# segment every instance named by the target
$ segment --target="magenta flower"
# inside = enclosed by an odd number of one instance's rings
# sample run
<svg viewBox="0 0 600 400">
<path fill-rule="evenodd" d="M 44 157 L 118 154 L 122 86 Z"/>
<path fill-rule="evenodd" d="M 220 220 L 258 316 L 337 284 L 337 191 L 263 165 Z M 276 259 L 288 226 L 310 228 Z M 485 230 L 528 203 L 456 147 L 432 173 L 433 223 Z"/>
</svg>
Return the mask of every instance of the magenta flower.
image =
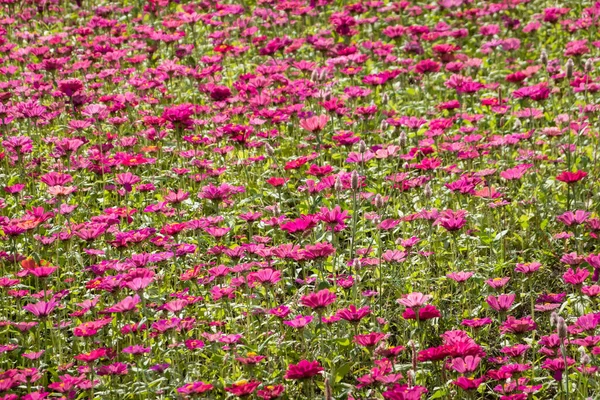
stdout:
<svg viewBox="0 0 600 400">
<path fill-rule="evenodd" d="M 134 296 L 128 296 L 119 302 L 112 306 L 104 309 L 100 313 L 108 314 L 109 313 L 122 313 L 135 310 L 137 305 L 141 300 L 138 294 Z"/>
<path fill-rule="evenodd" d="M 315 318 L 312 316 L 305 316 L 299 315 L 297 316 L 291 320 L 283 321 L 284 324 L 296 329 L 300 329 L 303 328 L 311 322 Z"/>
<path fill-rule="evenodd" d="M 23 309 L 30 312 L 40 319 L 43 319 L 50 315 L 55 308 L 60 304 L 53 300 L 48 301 L 50 302 L 40 301 L 34 304 L 30 304 L 23 306 Z"/>
<path fill-rule="evenodd" d="M 373 347 L 386 338 L 390 335 L 384 333 L 378 332 L 373 332 L 371 333 L 359 335 L 355 335 L 353 341 L 358 344 L 365 347 Z"/>
<path fill-rule="evenodd" d="M 576 270 L 569 268 L 563 275 L 563 279 L 567 284 L 574 285 L 580 285 L 584 283 L 587 278 L 590 274 L 589 270 L 581 268 L 576 268 Z"/>
<path fill-rule="evenodd" d="M 327 289 L 320 290 L 322 291 L 302 296 L 299 302 L 304 306 L 309 307 L 315 310 L 321 310 L 325 308 L 329 305 L 335 302 L 337 297 L 334 293 Z"/>
</svg>

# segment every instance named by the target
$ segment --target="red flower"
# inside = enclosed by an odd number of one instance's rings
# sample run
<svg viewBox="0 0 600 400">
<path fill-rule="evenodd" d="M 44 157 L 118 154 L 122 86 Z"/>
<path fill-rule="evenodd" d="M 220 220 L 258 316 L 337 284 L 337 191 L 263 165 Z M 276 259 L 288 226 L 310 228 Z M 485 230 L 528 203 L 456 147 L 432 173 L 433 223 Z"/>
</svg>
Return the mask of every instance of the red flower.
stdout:
<svg viewBox="0 0 600 400">
<path fill-rule="evenodd" d="M 283 394 L 284 390 L 284 386 L 282 385 L 270 385 L 266 386 L 257 392 L 257 396 L 265 400 L 269 400 L 274 399 L 279 397 Z"/>
<path fill-rule="evenodd" d="M 245 397 L 251 395 L 254 391 L 261 383 L 257 381 L 250 381 L 242 380 L 237 382 L 236 382 L 230 386 L 225 388 L 226 391 L 238 397 Z"/>
<path fill-rule="evenodd" d="M 435 318 L 439 318 L 441 315 L 439 311 L 435 306 L 429 305 L 425 305 L 424 307 L 419 309 L 419 320 L 423 321 Z M 408 307 L 401 316 L 405 319 L 416 319 L 416 314 L 414 310 Z"/>
<path fill-rule="evenodd" d="M 557 180 L 570 184 L 580 181 L 588 175 L 587 172 L 586 172 L 579 170 L 575 172 L 565 171 L 559 174 L 556 178 Z"/>
<path fill-rule="evenodd" d="M 213 385 L 205 383 L 201 381 L 190 383 L 178 388 L 177 392 L 181 394 L 200 394 L 204 393 L 213 389 Z"/>
<path fill-rule="evenodd" d="M 324 370 L 320 365 L 319 361 L 312 361 L 302 360 L 297 364 L 290 364 L 287 371 L 285 375 L 285 379 L 294 379 L 292 380 L 301 379 L 305 379 L 310 378 L 318 374 Z"/>
<path fill-rule="evenodd" d="M 358 335 L 354 336 L 354 342 L 362 346 L 368 347 L 372 347 L 379 343 L 380 341 L 385 339 L 389 335 L 379 332 L 373 332 L 368 334 Z"/>
</svg>

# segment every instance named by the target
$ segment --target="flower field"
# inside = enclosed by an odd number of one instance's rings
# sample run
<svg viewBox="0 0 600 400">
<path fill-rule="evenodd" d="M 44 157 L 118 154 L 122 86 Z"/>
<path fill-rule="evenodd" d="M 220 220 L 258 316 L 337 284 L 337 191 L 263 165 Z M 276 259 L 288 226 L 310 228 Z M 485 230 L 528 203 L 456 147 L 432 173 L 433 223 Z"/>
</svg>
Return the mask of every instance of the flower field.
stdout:
<svg viewBox="0 0 600 400">
<path fill-rule="evenodd" d="M 0 0 L 0 400 L 83 399 L 462 399 L 600 399 L 600 182 L 600 107 L 597 93 L 600 89 L 600 3 L 588 1 L 503 0 L 376 1 L 310 0 L 121 0 Z"/>
</svg>

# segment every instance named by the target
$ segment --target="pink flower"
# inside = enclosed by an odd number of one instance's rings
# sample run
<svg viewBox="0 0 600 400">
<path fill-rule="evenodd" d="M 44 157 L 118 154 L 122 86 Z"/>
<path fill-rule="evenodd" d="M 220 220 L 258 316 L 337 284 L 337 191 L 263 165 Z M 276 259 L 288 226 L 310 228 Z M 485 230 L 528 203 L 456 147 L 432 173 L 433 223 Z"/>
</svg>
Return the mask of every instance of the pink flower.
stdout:
<svg viewBox="0 0 600 400">
<path fill-rule="evenodd" d="M 122 313 L 135 310 L 137 305 L 141 300 L 138 294 L 134 296 L 128 296 L 119 302 L 112 306 L 105 309 L 99 312 L 105 314 L 112 313 Z"/>
<path fill-rule="evenodd" d="M 320 132 L 326 125 L 329 119 L 327 115 L 322 115 L 318 116 L 314 116 L 310 118 L 306 119 L 300 121 L 300 126 L 304 129 L 310 132 Z"/>
<path fill-rule="evenodd" d="M 476 356 L 469 355 L 463 358 L 458 357 L 451 360 L 451 367 L 456 371 L 462 374 L 468 373 L 472 372 L 476 370 L 482 358 Z"/>
<path fill-rule="evenodd" d="M 503 312 L 508 311 L 511 307 L 513 303 L 516 296 L 515 294 L 502 294 L 497 297 L 491 295 L 486 298 L 486 301 L 491 308 L 497 311 Z"/>
<path fill-rule="evenodd" d="M 591 214 L 584 210 L 578 210 L 574 212 L 569 211 L 557 216 L 557 220 L 568 226 L 576 224 L 580 224 L 584 223 Z"/>
<path fill-rule="evenodd" d="M 284 324 L 289 326 L 293 328 L 299 329 L 303 328 L 311 322 L 315 318 L 312 316 L 305 316 L 299 315 L 294 318 L 294 319 L 286 321 L 283 321 Z"/>
<path fill-rule="evenodd" d="M 499 277 L 495 278 L 486 280 L 486 284 L 495 289 L 499 289 L 503 287 L 509 282 L 510 278 L 510 277 Z"/>
<path fill-rule="evenodd" d="M 191 395 L 196 394 L 200 394 L 204 393 L 213 389 L 213 385 L 205 383 L 201 381 L 196 381 L 198 382 L 189 383 L 181 387 L 177 388 L 177 392 L 181 394 Z"/>
<path fill-rule="evenodd" d="M 397 300 L 397 303 L 401 304 L 408 308 L 418 308 L 422 306 L 432 298 L 432 296 L 423 294 L 419 292 L 414 292 L 407 295 L 402 298 Z"/>
<path fill-rule="evenodd" d="M 446 275 L 448 278 L 460 283 L 466 281 L 474 275 L 474 273 L 472 272 L 465 271 L 462 271 L 458 272 L 454 272 Z"/>
<path fill-rule="evenodd" d="M 516 265 L 515 272 L 520 272 L 527 275 L 537 271 L 541 268 L 541 264 L 537 262 L 532 262 L 530 263 L 517 263 Z"/>
</svg>

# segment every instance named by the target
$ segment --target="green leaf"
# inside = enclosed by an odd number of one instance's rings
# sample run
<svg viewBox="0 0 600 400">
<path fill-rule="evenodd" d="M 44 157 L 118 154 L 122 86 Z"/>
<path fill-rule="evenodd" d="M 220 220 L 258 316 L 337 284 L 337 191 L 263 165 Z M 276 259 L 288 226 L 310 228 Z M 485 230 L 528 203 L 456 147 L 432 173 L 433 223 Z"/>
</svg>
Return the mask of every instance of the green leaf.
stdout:
<svg viewBox="0 0 600 400">
<path fill-rule="evenodd" d="M 508 229 L 499 233 L 495 236 L 493 241 L 498 241 L 504 237 L 509 231 Z"/>
<path fill-rule="evenodd" d="M 343 364 L 340 368 L 336 370 L 335 375 L 335 383 L 339 382 L 343 379 L 345 375 L 347 375 L 351 368 L 352 364 L 350 362 Z"/>
</svg>

